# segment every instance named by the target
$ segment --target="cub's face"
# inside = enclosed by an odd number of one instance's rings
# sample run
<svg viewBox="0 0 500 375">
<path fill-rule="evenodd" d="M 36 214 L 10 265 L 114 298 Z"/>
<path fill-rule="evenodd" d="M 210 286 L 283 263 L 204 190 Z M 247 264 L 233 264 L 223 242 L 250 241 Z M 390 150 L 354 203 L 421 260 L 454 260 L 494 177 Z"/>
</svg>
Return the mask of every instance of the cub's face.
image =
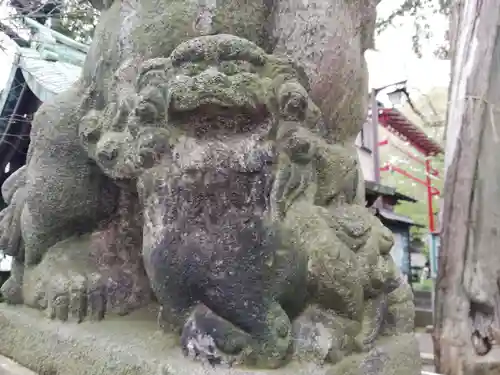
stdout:
<svg viewBox="0 0 500 375">
<path fill-rule="evenodd" d="M 252 133 L 269 119 L 271 113 L 268 101 L 271 79 L 265 75 L 267 56 L 261 49 L 249 41 L 230 35 L 218 35 L 209 37 L 200 37 L 181 44 L 172 53 L 169 57 L 160 63 L 153 62 L 146 66 L 139 78 L 139 90 L 141 98 L 137 112 L 143 122 L 148 122 L 173 129 L 179 134 L 198 139 L 208 139 L 247 133 Z"/>
<path fill-rule="evenodd" d="M 274 134 L 280 119 L 296 119 L 300 122 L 305 117 L 300 114 L 309 108 L 307 92 L 302 86 L 295 66 L 287 60 L 282 60 L 266 53 L 252 42 L 232 35 L 218 35 L 195 38 L 180 44 L 168 57 L 149 60 L 140 66 L 133 92 L 123 100 L 88 117 L 81 129 L 82 140 L 91 155 L 109 175 L 120 178 L 139 175 L 146 169 L 175 160 L 180 169 L 198 169 L 202 166 L 233 169 L 242 171 L 259 170 L 272 158 Z"/>
<path fill-rule="evenodd" d="M 265 81 L 256 73 L 257 67 L 247 60 L 228 60 L 217 62 L 208 61 L 192 62 L 185 62 L 175 69 L 175 73 L 169 83 L 170 102 L 169 111 L 169 121 L 170 125 L 181 129 L 187 134 L 196 138 L 202 138 L 217 135 L 240 133 L 251 133 L 269 116 L 269 112 L 266 101 Z"/>
</svg>

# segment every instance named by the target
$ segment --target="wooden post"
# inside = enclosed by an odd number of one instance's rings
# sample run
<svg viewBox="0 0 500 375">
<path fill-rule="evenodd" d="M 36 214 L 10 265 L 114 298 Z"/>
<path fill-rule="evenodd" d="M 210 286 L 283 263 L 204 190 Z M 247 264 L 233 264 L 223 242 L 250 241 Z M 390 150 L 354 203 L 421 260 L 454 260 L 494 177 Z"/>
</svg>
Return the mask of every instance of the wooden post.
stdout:
<svg viewBox="0 0 500 375">
<path fill-rule="evenodd" d="M 479 370 L 477 365 L 479 357 L 489 351 L 492 337 L 498 328 L 500 293 L 498 279 L 500 272 L 500 139 L 498 135 L 500 100 L 500 0 L 463 0 L 454 4 L 452 19 L 452 70 L 446 138 L 445 181 L 440 254 L 435 305 L 435 321 L 434 342 L 437 371 L 446 375 L 462 375 L 492 373 L 499 373 L 500 358 L 489 360 L 487 369 Z"/>
<path fill-rule="evenodd" d="M 432 180 L 430 176 L 432 170 L 431 163 L 429 157 L 426 157 L 425 163 L 426 179 L 427 196 L 428 216 L 429 231 L 432 235 L 435 231 L 434 217 L 433 200 L 433 196 L 434 196 L 432 188 Z"/>
<path fill-rule="evenodd" d="M 377 89 L 371 89 L 371 112 L 372 128 L 373 148 L 372 152 L 374 173 L 374 182 L 379 185 L 380 181 L 380 160 L 378 134 L 379 129 L 378 128 L 379 124 L 378 115 L 378 106 L 376 97 L 377 93 Z"/>
</svg>

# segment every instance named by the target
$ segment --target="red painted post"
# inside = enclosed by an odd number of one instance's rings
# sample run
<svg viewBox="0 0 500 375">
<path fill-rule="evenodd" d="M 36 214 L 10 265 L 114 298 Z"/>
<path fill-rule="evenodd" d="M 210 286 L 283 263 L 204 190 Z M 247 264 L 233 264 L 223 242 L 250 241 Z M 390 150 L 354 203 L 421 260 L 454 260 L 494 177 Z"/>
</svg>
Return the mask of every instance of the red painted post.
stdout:
<svg viewBox="0 0 500 375">
<path fill-rule="evenodd" d="M 426 181 L 416 177 L 404 170 L 396 166 L 387 163 L 382 167 L 381 166 L 380 171 L 383 172 L 391 171 L 396 172 L 422 185 L 427 187 L 427 183 Z M 432 195 L 440 195 L 440 191 L 436 188 L 432 186 L 431 185 L 431 189 Z"/>
<path fill-rule="evenodd" d="M 390 145 L 398 150 L 404 154 L 411 159 L 423 165 L 425 165 L 425 159 L 423 160 L 411 153 L 405 150 L 401 147 L 394 143 L 391 143 Z M 384 146 L 389 144 L 389 139 L 385 139 L 384 141 L 379 142 L 379 146 Z M 432 168 L 431 169 L 431 174 L 437 177 L 439 177 L 439 173 L 436 169 Z"/>
<path fill-rule="evenodd" d="M 435 232 L 434 214 L 433 209 L 433 200 L 432 181 L 430 175 L 432 170 L 431 165 L 430 159 L 428 157 L 425 161 L 426 179 L 427 192 L 428 208 L 428 210 L 429 230 L 431 234 Z"/>
</svg>

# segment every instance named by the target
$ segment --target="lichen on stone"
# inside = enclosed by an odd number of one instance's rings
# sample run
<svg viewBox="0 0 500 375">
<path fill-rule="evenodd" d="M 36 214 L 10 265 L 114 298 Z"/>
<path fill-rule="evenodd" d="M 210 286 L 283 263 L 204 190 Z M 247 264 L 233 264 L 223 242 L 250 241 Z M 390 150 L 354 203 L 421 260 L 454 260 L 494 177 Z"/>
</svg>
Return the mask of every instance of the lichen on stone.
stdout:
<svg viewBox="0 0 500 375">
<path fill-rule="evenodd" d="M 151 49 L 134 44 L 133 56 L 112 55 L 113 59 L 92 60 L 93 53 L 110 54 L 104 47 L 113 36 L 111 26 L 101 26 L 102 40 L 96 40 L 90 54 L 98 83 L 83 79 L 53 103 L 45 103 L 36 116 L 28 164 L 21 175 L 5 183 L 2 193 L 10 205 L 0 215 L 0 240 L 15 256 L 16 268 L 2 292 L 10 303 L 22 303 L 45 311 L 51 318 L 67 321 L 102 320 L 110 313 L 124 314 L 155 301 L 162 307 L 157 317 L 164 330 L 179 335 L 183 353 L 216 366 L 221 364 L 279 368 L 294 360 L 313 362 L 355 374 L 369 374 L 360 368 L 384 369 L 384 356 L 373 350 L 392 348 L 393 342 L 411 331 L 411 292 L 401 279 L 389 254 L 393 242 L 392 235 L 364 205 L 359 165 L 353 146 L 334 141 L 324 129 L 325 115 L 313 99 L 309 76 L 294 59 L 270 53 L 254 42 L 263 38 L 266 30 L 251 30 L 239 13 L 220 12 L 213 21 L 218 35 L 195 36 L 181 23 L 189 9 L 173 1 L 169 39 L 154 45 L 145 39 L 159 14 L 145 19 L 140 39 L 131 32 L 134 43 L 145 42 Z M 263 15 L 266 10 L 257 3 L 248 4 L 244 9 L 256 8 Z M 117 11 L 115 2 L 104 17 L 110 17 Z M 161 47 L 164 54 L 150 52 Z"/>
</svg>

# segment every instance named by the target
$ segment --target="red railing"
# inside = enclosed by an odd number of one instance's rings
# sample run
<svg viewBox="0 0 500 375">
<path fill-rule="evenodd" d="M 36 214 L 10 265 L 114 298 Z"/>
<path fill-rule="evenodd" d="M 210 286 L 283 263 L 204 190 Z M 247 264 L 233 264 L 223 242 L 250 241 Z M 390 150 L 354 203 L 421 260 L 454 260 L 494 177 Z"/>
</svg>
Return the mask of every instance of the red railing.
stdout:
<svg viewBox="0 0 500 375">
<path fill-rule="evenodd" d="M 399 146 L 391 143 L 391 145 L 403 153 L 411 159 L 423 165 L 425 169 L 426 176 L 425 180 L 417 177 L 413 175 L 409 172 L 397 166 L 387 163 L 383 167 L 379 168 L 381 172 L 390 171 L 398 173 L 426 187 L 427 189 L 427 196 L 428 216 L 429 230 L 431 233 L 435 232 L 435 226 L 433 204 L 433 196 L 440 196 L 440 191 L 432 185 L 431 175 L 439 177 L 439 172 L 431 166 L 431 161 L 428 157 L 423 160 L 411 153 L 403 149 Z M 389 141 L 387 139 L 379 143 L 379 146 L 389 145 Z"/>
</svg>

